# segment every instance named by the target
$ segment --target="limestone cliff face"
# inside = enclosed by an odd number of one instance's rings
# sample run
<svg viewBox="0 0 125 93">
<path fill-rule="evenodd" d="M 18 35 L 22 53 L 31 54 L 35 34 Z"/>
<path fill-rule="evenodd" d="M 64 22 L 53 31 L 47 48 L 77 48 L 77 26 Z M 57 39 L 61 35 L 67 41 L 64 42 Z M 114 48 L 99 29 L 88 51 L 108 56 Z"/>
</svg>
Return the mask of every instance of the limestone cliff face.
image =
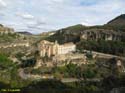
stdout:
<svg viewBox="0 0 125 93">
<path fill-rule="evenodd" d="M 108 41 L 106 40 L 117 41 L 124 41 L 125 43 L 125 32 L 117 31 L 109 29 L 95 28 L 86 28 L 88 29 L 84 29 L 82 30 L 77 32 L 77 30 L 73 32 L 69 30 L 57 31 L 57 33 L 52 36 L 51 37 L 53 41 L 57 40 L 61 43 L 72 42 L 77 43 L 75 42 L 79 42 L 79 41 L 84 39 L 85 40 L 104 40 Z"/>
<path fill-rule="evenodd" d="M 102 40 L 109 41 L 107 40 L 114 41 L 122 41 L 122 34 L 123 33 L 112 30 L 100 29 L 87 29 L 89 30 L 85 30 L 80 34 L 82 34 L 81 37 L 81 39 L 90 40 Z"/>
<path fill-rule="evenodd" d="M 7 34 L 12 33 L 10 34 L 14 33 L 14 29 L 12 28 L 6 27 L 2 25 L 0 25 L 0 34 L 2 35 L 3 34 Z"/>
</svg>

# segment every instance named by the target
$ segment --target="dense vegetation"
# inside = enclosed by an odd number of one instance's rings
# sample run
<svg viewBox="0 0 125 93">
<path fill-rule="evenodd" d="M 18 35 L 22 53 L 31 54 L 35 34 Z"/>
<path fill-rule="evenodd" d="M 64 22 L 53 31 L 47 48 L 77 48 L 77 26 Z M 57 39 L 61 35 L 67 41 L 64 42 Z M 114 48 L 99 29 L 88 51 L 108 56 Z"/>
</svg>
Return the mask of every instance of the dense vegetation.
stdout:
<svg viewBox="0 0 125 93">
<path fill-rule="evenodd" d="M 120 87 L 125 87 L 124 81 L 125 75 L 123 72 L 117 72 L 119 71 L 115 66 L 114 59 L 109 59 L 111 60 L 106 60 L 106 62 L 103 61 L 105 60 L 97 60 L 95 64 L 91 64 L 79 66 L 72 64 L 71 63 L 65 66 L 61 67 L 55 67 L 51 69 L 45 69 L 45 67 L 43 71 L 41 67 L 41 69 L 37 69 L 33 71 L 31 71 L 31 73 L 44 74 L 52 74 L 55 76 L 55 80 L 45 80 L 35 81 L 30 84 L 26 87 L 22 88 L 23 93 L 24 92 L 31 93 L 51 93 L 87 93 L 109 93 L 113 88 Z M 78 82 L 67 83 L 63 83 L 59 81 L 59 80 L 64 77 L 65 78 L 73 78 L 84 79 Z M 125 89 L 121 90 L 124 91 L 124 90 Z"/>
<path fill-rule="evenodd" d="M 56 67 L 49 70 L 48 67 L 46 70 L 41 68 L 37 73 L 42 74 L 53 74 L 57 80 L 43 80 L 33 81 L 33 82 L 29 80 L 23 80 L 19 77 L 17 73 L 19 68 L 18 65 L 11 62 L 11 64 L 12 64 L 10 68 L 9 67 L 5 69 L 7 71 L 1 71 L 0 74 L 1 75 L 0 79 L 2 83 L 0 83 L 0 88 L 21 88 L 22 90 L 22 92 L 32 93 L 36 92 L 34 93 L 59 93 L 57 92 L 64 93 L 95 93 L 93 92 L 105 93 L 105 90 L 110 91 L 111 91 L 112 88 L 119 86 L 119 87 L 124 86 L 124 83 L 122 83 L 124 80 L 122 74 L 119 76 L 117 72 L 112 68 L 110 67 L 115 67 L 110 65 L 112 64 L 106 65 L 108 64 L 103 64 L 103 61 L 98 61 L 94 64 L 91 64 L 79 66 L 75 65 L 70 63 L 70 64 L 63 67 Z M 64 78 L 62 77 L 66 78 L 64 77 L 70 78 L 70 77 L 75 78 L 83 78 L 84 80 L 79 82 L 67 83 L 63 83 L 59 81 L 60 78 Z M 1 55 L 1 61 L 5 61 L 6 60 L 7 62 L 10 61 L 6 55 L 2 54 Z M 23 54 L 19 54 L 16 56 L 20 58 L 22 55 Z M 32 64 L 32 63 L 31 59 L 29 62 L 28 59 L 26 63 L 28 62 Z M 26 65 L 26 67 L 30 67 L 30 65 Z M 95 79 L 97 78 L 97 81 L 92 79 L 96 78 Z M 102 81 L 98 81 L 98 79 L 100 80 Z M 25 64 L 25 60 L 24 63 L 22 64 Z M 36 70 L 35 72 L 32 73 L 36 73 Z M 108 63 L 110 63 L 109 61 Z M 6 77 L 6 81 L 5 79 Z M 114 73 L 115 72 L 117 73 Z M 112 75 L 114 76 L 111 76 Z M 116 85 L 113 85 L 114 84 Z"/>
<path fill-rule="evenodd" d="M 21 66 L 22 68 L 29 67 L 34 67 L 34 66 L 36 62 L 37 61 L 33 58 L 25 60 L 22 60 Z"/>
<path fill-rule="evenodd" d="M 9 59 L 7 55 L 3 54 L 0 54 L 0 83 L 1 81 L 0 85 L 0 89 L 3 88 L 19 88 L 25 86 L 30 82 L 28 81 L 23 80 L 18 76 L 17 72 L 18 74 L 18 68 L 19 70 L 18 65 L 19 64 L 14 63 Z"/>
<path fill-rule="evenodd" d="M 30 80 L 23 80 L 19 77 L 17 73 L 18 73 L 19 65 L 15 63 L 14 63 L 9 59 L 7 55 L 3 54 L 0 54 L 0 57 L 1 67 L 4 66 L 0 72 L 0 88 L 20 88 L 22 89 L 22 93 L 24 92 L 29 93 L 51 93 L 59 93 L 57 92 L 64 93 L 98 93 L 105 93 L 105 90 L 107 90 L 106 93 L 110 91 L 111 91 L 112 88 L 119 87 L 124 87 L 124 83 L 121 82 L 124 82 L 124 76 L 122 76 L 122 72 L 120 76 L 118 75 L 117 71 L 110 67 L 115 67 L 110 64 L 108 65 L 103 63 L 103 61 L 99 61 L 97 60 L 95 64 L 91 64 L 79 66 L 72 64 L 71 63 L 63 67 L 55 67 L 51 69 L 46 69 L 42 68 L 38 70 L 34 71 L 31 71 L 32 74 L 36 73 L 37 74 L 52 74 L 54 75 L 56 80 L 43 80 L 33 81 L 33 82 Z M 63 83 L 60 81 L 59 80 L 64 77 L 65 78 L 71 78 L 69 77 L 81 79 L 83 78 L 85 80 L 78 82 L 67 83 Z M 22 62 L 24 68 L 25 67 L 32 67 L 34 64 L 34 59 L 29 59 Z M 19 59 L 25 54 L 20 54 L 20 53 L 15 56 Z M 97 78 L 97 80 L 93 80 Z M 98 80 L 102 80 L 100 81 L 98 81 Z M 109 61 L 108 63 L 110 63 Z M 114 76 L 111 76 L 112 75 Z"/>
<path fill-rule="evenodd" d="M 14 33 L 12 34 L 11 33 L 2 35 L 0 33 L 0 43 L 10 42 L 20 39 L 22 37 L 18 34 Z"/>
<path fill-rule="evenodd" d="M 81 41 L 78 43 L 77 44 L 77 48 L 82 51 L 82 50 L 86 49 L 89 50 L 98 51 L 99 52 L 111 54 L 121 56 L 125 56 L 125 42 L 115 41 L 101 41 L 103 40 L 99 41 L 93 41 L 95 40 L 89 41 L 83 41 L 85 40 Z"/>
<path fill-rule="evenodd" d="M 97 74 L 96 69 L 98 68 L 94 66 L 96 65 L 86 65 L 78 66 L 70 63 L 70 64 L 67 65 L 63 67 L 56 67 L 52 69 L 54 70 L 52 70 L 54 75 L 55 75 L 56 78 L 64 78 L 62 77 L 67 78 L 65 77 L 70 78 L 72 78 L 70 77 L 75 78 L 95 78 Z"/>
<path fill-rule="evenodd" d="M 59 93 L 57 92 L 61 93 L 65 93 L 63 92 L 68 91 L 70 90 L 71 92 L 71 89 L 74 89 L 66 85 L 59 81 L 55 80 L 40 80 L 42 81 L 34 82 L 27 87 L 23 88 L 22 91 L 28 93 L 35 93 L 33 92 L 38 93 Z"/>
<path fill-rule="evenodd" d="M 9 59 L 8 58 L 6 55 L 2 54 L 0 54 L 0 68 L 2 69 L 3 68 L 7 68 L 11 66 L 12 65 L 12 61 Z"/>
<path fill-rule="evenodd" d="M 65 84 L 57 80 L 41 80 L 43 81 L 35 82 L 34 82 L 27 87 L 23 88 L 22 91 L 24 92 L 31 93 L 35 93 L 33 92 L 38 93 L 94 93 L 99 92 L 101 93 L 100 89 L 99 91 L 99 86 L 96 86 L 100 84 L 101 83 L 96 82 L 83 82 L 85 81 L 80 82 L 66 83 Z M 84 85 L 86 86 L 83 86 Z"/>
</svg>

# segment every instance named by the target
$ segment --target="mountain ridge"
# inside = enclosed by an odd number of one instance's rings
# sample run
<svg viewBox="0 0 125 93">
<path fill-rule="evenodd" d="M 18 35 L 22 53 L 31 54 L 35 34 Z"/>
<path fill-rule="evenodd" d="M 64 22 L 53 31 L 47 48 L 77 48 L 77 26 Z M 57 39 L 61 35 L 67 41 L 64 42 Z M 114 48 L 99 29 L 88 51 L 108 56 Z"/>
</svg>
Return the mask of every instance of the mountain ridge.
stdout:
<svg viewBox="0 0 125 93">
<path fill-rule="evenodd" d="M 114 33 L 117 34 L 121 33 L 119 34 L 123 35 L 121 37 L 123 42 L 125 39 L 125 25 L 124 27 L 125 23 L 125 14 L 123 14 L 119 16 L 108 22 L 107 24 L 95 26 L 84 26 L 79 24 L 65 28 L 60 29 L 56 31 L 56 33 L 48 38 L 48 40 L 53 41 L 58 40 L 59 43 L 74 42 L 79 42 L 80 40 L 80 36 L 85 32 L 87 31 L 85 30 L 90 30 L 91 32 L 91 29 L 98 33 L 100 30 L 103 30 L 108 33 L 107 31 L 111 31 L 112 37 Z M 118 24 L 117 26 L 113 24 Z M 119 21 L 122 20 L 124 21 Z M 102 32 L 101 34 L 103 34 Z"/>
<path fill-rule="evenodd" d="M 107 25 L 116 26 L 125 26 L 125 14 L 120 14 L 122 15 L 118 16 L 107 23 Z"/>
</svg>

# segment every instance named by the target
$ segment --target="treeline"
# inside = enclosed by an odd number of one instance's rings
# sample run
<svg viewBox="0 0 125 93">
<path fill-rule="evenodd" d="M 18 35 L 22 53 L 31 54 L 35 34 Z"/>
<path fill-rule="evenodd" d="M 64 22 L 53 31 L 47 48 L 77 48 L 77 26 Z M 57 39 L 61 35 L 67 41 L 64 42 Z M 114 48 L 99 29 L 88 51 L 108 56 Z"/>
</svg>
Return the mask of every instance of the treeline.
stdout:
<svg viewBox="0 0 125 93">
<path fill-rule="evenodd" d="M 99 52 L 111 54 L 121 56 L 125 56 L 125 42 L 115 41 L 105 41 L 101 40 L 97 41 L 91 40 L 87 41 L 83 40 L 84 41 L 79 41 L 81 42 L 77 43 L 77 49 L 79 49 L 81 51 L 85 49 L 87 50 L 91 50 Z"/>
<path fill-rule="evenodd" d="M 71 77 L 76 78 L 87 78 L 92 79 L 90 78 L 95 78 L 98 73 L 97 73 L 95 65 L 86 65 L 78 66 L 74 64 L 71 63 L 67 65 L 62 67 L 57 67 L 53 68 L 52 72 L 55 77 L 56 78 L 60 78 L 64 77 L 71 78 Z"/>
<path fill-rule="evenodd" d="M 94 85 L 97 83 L 93 82 L 95 83 L 91 82 L 93 83 L 90 82 L 80 82 L 76 83 L 78 82 L 70 83 L 62 83 L 61 81 L 57 80 L 40 80 L 42 81 L 34 82 L 28 86 L 23 88 L 22 90 L 21 88 L 21 93 L 26 93 L 24 92 L 29 93 L 103 93 L 98 91 L 101 91 L 97 89 L 99 88 L 98 87 Z M 83 88 L 83 83 L 84 83 L 85 86 Z"/>
</svg>

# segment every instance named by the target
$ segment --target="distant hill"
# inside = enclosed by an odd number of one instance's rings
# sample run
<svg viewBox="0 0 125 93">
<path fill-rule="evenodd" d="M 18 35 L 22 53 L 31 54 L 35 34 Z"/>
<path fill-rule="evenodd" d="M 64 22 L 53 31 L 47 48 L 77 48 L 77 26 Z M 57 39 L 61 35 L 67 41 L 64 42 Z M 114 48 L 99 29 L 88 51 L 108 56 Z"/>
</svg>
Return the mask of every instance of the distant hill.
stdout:
<svg viewBox="0 0 125 93">
<path fill-rule="evenodd" d="M 16 41 L 16 42 L 20 41 L 25 40 L 28 38 L 26 37 L 25 37 L 22 35 L 16 32 L 15 32 L 13 28 L 7 27 L 1 24 L 0 25 L 0 44 L 7 43 L 12 43 Z M 29 34 L 28 32 L 27 34 Z"/>
<path fill-rule="evenodd" d="M 125 14 L 123 14 L 119 16 L 108 22 L 107 25 L 116 26 L 121 26 L 119 27 L 124 26 L 125 26 Z"/>
<path fill-rule="evenodd" d="M 18 32 L 19 34 L 28 35 L 34 35 L 31 33 L 26 31 L 24 32 Z"/>
</svg>

